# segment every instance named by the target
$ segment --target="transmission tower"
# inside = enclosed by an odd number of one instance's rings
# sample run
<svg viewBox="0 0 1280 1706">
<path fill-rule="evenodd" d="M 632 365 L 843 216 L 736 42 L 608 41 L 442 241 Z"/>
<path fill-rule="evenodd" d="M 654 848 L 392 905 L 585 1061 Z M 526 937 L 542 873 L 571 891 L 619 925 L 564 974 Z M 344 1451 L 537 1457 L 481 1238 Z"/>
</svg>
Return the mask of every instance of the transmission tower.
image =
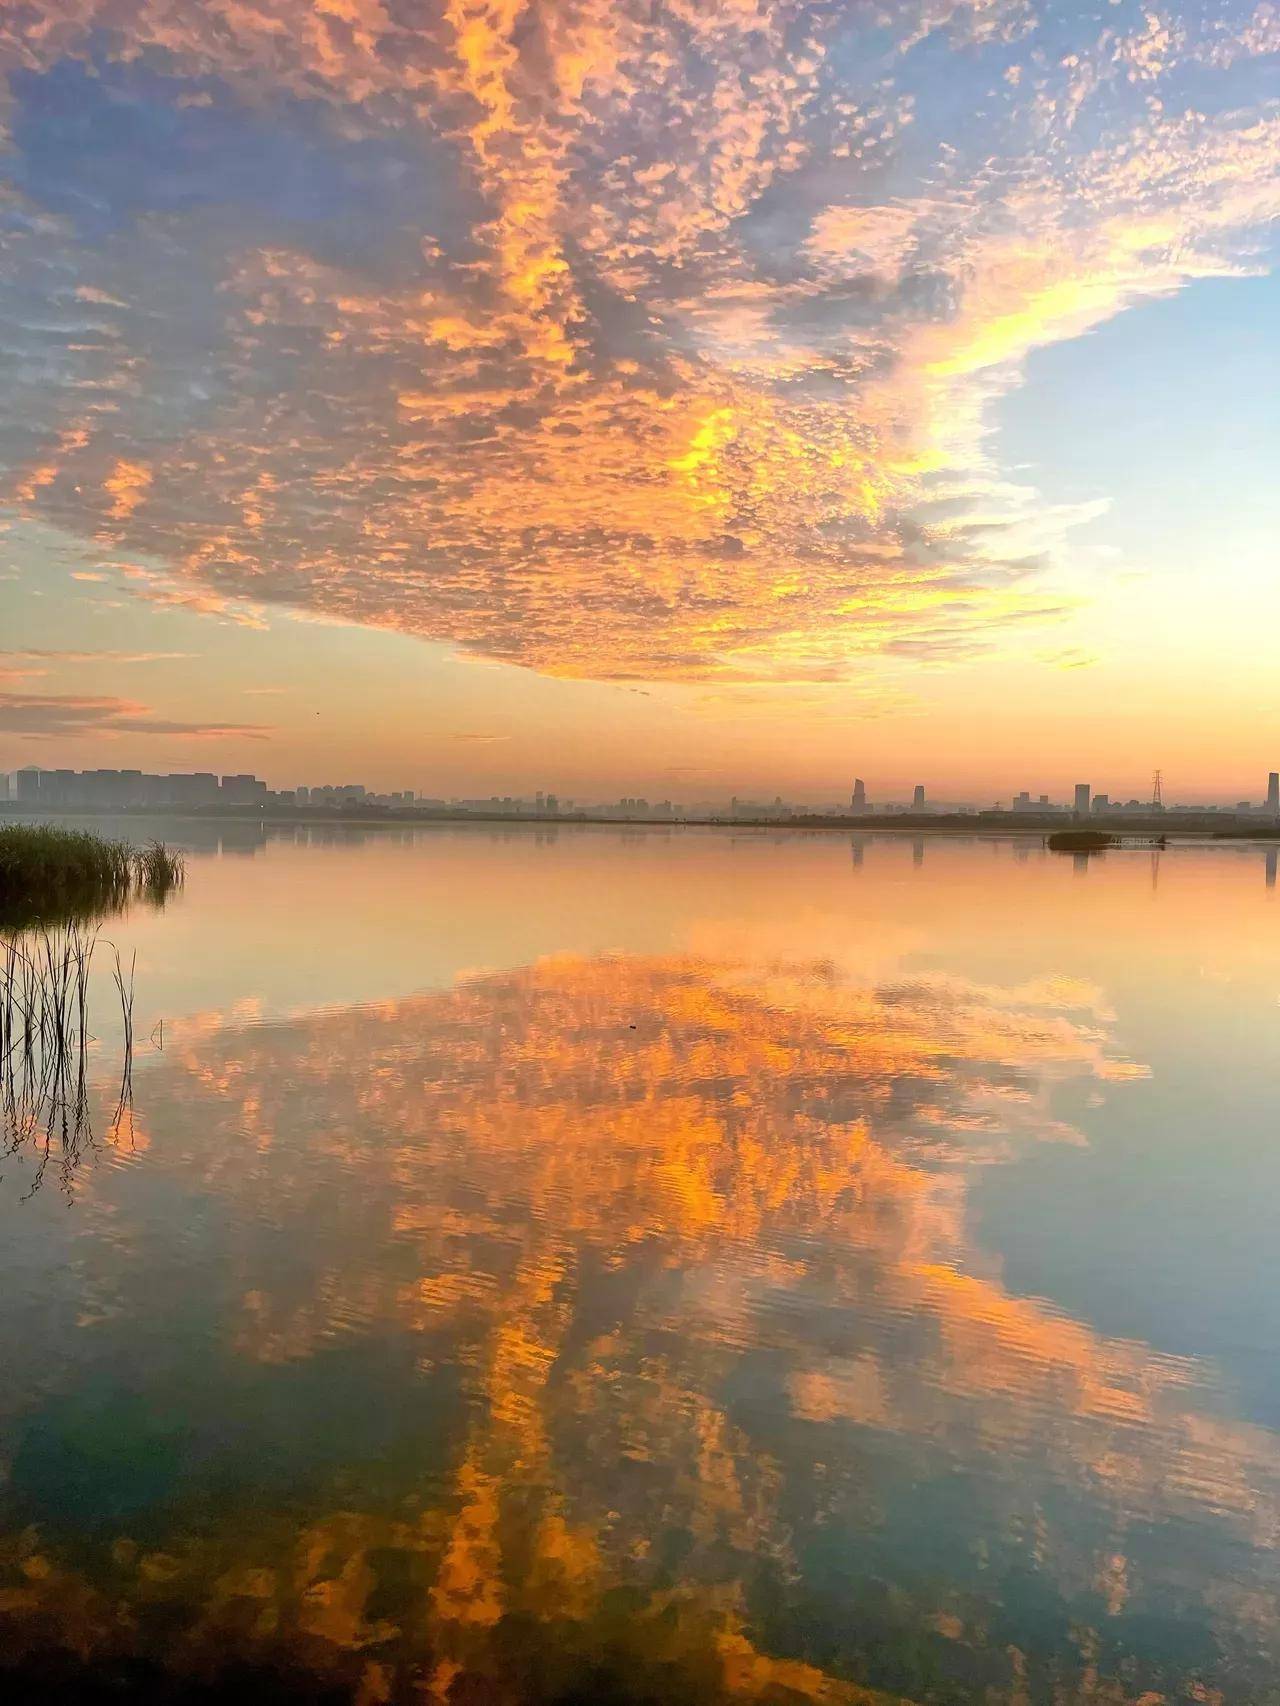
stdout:
<svg viewBox="0 0 1280 1706">
<path fill-rule="evenodd" d="M 1162 787 L 1162 773 L 1160 769 L 1156 769 L 1153 776 L 1152 793 L 1152 807 L 1156 810 L 1163 810 Z"/>
</svg>

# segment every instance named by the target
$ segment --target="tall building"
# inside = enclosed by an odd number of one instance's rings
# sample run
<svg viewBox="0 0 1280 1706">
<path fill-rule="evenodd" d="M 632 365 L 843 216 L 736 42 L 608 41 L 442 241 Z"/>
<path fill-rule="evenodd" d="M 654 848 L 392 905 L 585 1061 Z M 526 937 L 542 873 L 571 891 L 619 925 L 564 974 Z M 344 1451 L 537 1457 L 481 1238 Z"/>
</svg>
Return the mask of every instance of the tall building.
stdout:
<svg viewBox="0 0 1280 1706">
<path fill-rule="evenodd" d="M 866 790 L 864 780 L 856 777 L 854 784 L 851 802 L 852 810 L 855 814 L 865 812 L 867 805 Z"/>
<path fill-rule="evenodd" d="M 1091 799 L 1091 784 L 1087 783 L 1076 783 L 1074 791 L 1074 810 L 1077 815 L 1083 816 L 1089 814 Z"/>
<path fill-rule="evenodd" d="M 218 804 L 220 799 L 219 779 L 211 773 L 170 774 L 166 776 L 155 778 L 155 793 L 158 803 L 182 806 L 201 806 Z"/>
<path fill-rule="evenodd" d="M 1268 778 L 1267 801 L 1267 811 L 1273 815 L 1280 815 L 1280 772 L 1270 772 Z"/>
<path fill-rule="evenodd" d="M 266 784 L 250 774 L 222 776 L 220 793 L 222 801 L 229 804 L 255 805 L 265 801 L 266 791 Z"/>
<path fill-rule="evenodd" d="M 925 788 L 924 784 L 917 784 L 913 790 L 912 809 L 918 811 L 924 808 L 926 799 Z"/>
</svg>

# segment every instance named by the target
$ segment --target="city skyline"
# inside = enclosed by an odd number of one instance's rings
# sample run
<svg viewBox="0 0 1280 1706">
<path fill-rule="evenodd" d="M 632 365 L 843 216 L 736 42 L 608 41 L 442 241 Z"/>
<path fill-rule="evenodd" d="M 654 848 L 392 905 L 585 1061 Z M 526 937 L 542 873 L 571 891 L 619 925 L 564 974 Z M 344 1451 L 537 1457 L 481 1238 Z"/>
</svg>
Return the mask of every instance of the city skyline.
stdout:
<svg viewBox="0 0 1280 1706">
<path fill-rule="evenodd" d="M 1280 819 L 1280 771 L 1268 771 L 1263 799 L 1239 798 L 1227 804 L 1207 799 L 1164 799 L 1161 773 L 1156 771 L 1149 795 L 1123 797 L 1078 781 L 1065 800 L 1024 789 L 1007 799 L 979 801 L 939 797 L 924 783 L 912 784 L 910 799 L 869 794 L 865 778 L 856 777 L 846 804 L 785 799 L 781 794 L 758 800 L 735 793 L 726 800 L 707 799 L 684 802 L 624 794 L 616 798 L 579 800 L 546 788 L 495 795 L 432 795 L 413 788 L 382 790 L 357 782 L 299 784 L 275 789 L 252 773 L 218 774 L 214 772 L 151 773 L 131 768 L 97 768 L 90 770 L 29 765 L 13 773 L 0 771 L 0 805 L 31 808 L 109 810 L 309 807 L 342 808 L 369 805 L 392 809 L 492 810 L 551 817 L 590 814 L 680 817 L 724 810 L 744 817 L 813 812 L 857 817 L 884 814 L 944 815 L 957 812 L 1002 812 L 1029 817 L 1065 813 L 1079 819 L 1110 813 L 1136 815 L 1202 811 Z"/>
<path fill-rule="evenodd" d="M 1025 0 L 874 8 L 772 0 L 655 9 L 643 0 L 422 13 L 254 0 L 223 27 L 223 9 L 31 0 L 0 18 L 0 75 L 7 87 L 4 312 L 11 352 L 0 421 L 0 761 L 179 770 L 216 751 L 218 771 L 364 775 L 372 786 L 506 792 L 552 770 L 562 791 L 829 793 L 852 753 L 881 793 L 928 786 L 963 799 L 1062 790 L 1087 773 L 1128 797 L 1159 763 L 1185 796 L 1231 801 L 1280 743 L 1270 638 L 1279 624 L 1276 390 L 1260 380 L 1280 357 L 1280 120 L 1273 97 L 1280 31 L 1255 0 L 1037 10 Z"/>
</svg>

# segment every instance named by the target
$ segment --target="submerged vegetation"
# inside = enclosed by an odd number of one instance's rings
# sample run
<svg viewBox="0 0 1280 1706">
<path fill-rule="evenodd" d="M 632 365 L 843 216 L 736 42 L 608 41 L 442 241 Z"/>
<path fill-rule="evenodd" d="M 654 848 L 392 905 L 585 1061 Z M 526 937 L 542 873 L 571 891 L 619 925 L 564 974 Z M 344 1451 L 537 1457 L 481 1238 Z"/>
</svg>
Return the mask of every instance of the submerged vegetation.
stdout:
<svg viewBox="0 0 1280 1706">
<path fill-rule="evenodd" d="M 81 921 L 94 918 L 139 896 L 160 903 L 184 881 L 183 858 L 156 841 L 141 849 L 125 841 L 107 840 L 91 833 L 47 826 L 11 825 L 0 827 L 0 925 L 19 928 L 30 924 Z"/>
<path fill-rule="evenodd" d="M 8 1159 L 34 1144 L 37 1164 L 30 1190 L 39 1188 L 55 1149 L 60 1152 L 63 1180 L 68 1183 L 84 1151 L 94 1143 L 89 1082 L 89 1051 L 94 1038 L 89 1025 L 90 970 L 98 943 L 97 932 L 72 922 L 52 929 L 39 928 L 0 942 L 0 1158 Z M 132 1098 L 133 1008 L 133 970 L 124 966 L 116 950 L 112 976 L 119 1000 L 122 1041 L 119 1089 L 109 1134 L 116 1135 L 125 1125 Z"/>
</svg>

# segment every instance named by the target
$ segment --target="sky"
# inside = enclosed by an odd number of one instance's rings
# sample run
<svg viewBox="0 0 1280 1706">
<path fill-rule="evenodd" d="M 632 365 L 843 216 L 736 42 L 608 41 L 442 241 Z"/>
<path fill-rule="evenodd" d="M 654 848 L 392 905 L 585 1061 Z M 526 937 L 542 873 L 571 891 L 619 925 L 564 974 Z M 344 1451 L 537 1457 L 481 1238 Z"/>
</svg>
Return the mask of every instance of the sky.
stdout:
<svg viewBox="0 0 1280 1706">
<path fill-rule="evenodd" d="M 1169 798 L 1257 799 L 1280 758 L 1280 698 L 1274 685 L 1280 432 L 1280 6 L 1269 0 L 1057 5 L 1019 0 L 13 0 L 0 20 L 0 763 L 253 771 L 279 787 L 351 780 L 445 796 L 551 790 L 570 797 L 843 799 L 858 774 L 872 795 L 1007 800 L 1020 788 L 1063 794 L 1077 780 L 1144 798 L 1159 765 Z"/>
</svg>

